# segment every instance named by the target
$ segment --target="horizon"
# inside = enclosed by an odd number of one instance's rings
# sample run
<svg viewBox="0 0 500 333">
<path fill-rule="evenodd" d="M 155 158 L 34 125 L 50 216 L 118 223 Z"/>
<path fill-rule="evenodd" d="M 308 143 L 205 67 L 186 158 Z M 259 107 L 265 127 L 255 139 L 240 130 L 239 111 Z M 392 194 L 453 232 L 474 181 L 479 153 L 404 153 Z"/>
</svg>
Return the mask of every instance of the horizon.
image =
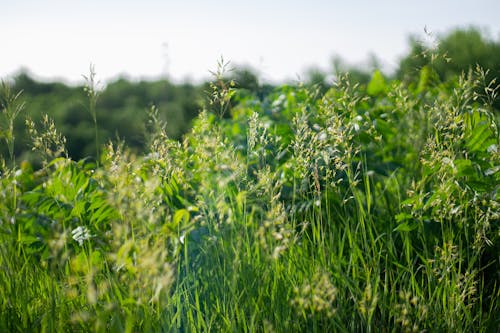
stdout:
<svg viewBox="0 0 500 333">
<path fill-rule="evenodd" d="M 426 0 L 416 4 L 405 4 L 392 0 L 375 3 L 358 0 L 357 5 L 316 0 L 305 4 L 298 1 L 275 1 L 269 4 L 259 0 L 251 4 L 219 0 L 208 3 L 195 0 L 182 2 L 149 0 L 140 2 L 111 0 L 104 3 L 93 0 L 68 3 L 60 0 L 52 0 L 41 3 L 31 0 L 0 4 L 0 30 L 9 32 L 3 36 L 4 47 L 0 69 L 0 78 L 5 79 L 24 71 L 39 81 L 61 81 L 67 84 L 81 84 L 92 63 L 95 67 L 98 78 L 105 83 L 124 77 L 130 80 L 167 79 L 174 82 L 201 82 L 210 78 L 209 71 L 214 69 L 221 56 L 235 67 L 252 68 L 262 81 L 272 83 L 287 82 L 306 76 L 307 70 L 316 69 L 327 72 L 331 70 L 333 57 L 341 57 L 348 65 L 370 68 L 370 58 L 376 57 L 385 73 L 395 70 L 399 59 L 409 51 L 409 37 L 414 34 L 425 40 L 424 28 L 437 37 L 457 28 L 477 27 L 493 40 L 500 37 L 500 25 L 494 14 L 500 12 L 500 3 L 488 0 L 455 3 L 449 0 L 436 3 Z"/>
</svg>

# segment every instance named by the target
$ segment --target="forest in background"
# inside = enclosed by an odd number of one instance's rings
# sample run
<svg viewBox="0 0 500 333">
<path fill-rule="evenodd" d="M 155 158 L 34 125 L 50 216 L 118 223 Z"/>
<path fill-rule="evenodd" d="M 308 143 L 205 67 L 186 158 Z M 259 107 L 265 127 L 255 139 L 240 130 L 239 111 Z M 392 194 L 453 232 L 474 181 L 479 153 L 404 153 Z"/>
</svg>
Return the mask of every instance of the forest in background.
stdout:
<svg viewBox="0 0 500 333">
<path fill-rule="evenodd" d="M 131 81 L 124 78 L 120 78 L 105 85 L 98 85 L 98 94 L 95 108 L 98 127 L 98 138 L 100 146 L 110 141 L 124 141 L 133 151 L 142 152 L 146 144 L 145 133 L 149 111 L 153 106 L 158 109 L 159 118 L 167 123 L 167 132 L 170 138 L 179 139 L 187 132 L 191 124 L 209 98 L 210 82 L 196 84 L 187 82 L 176 84 L 164 79 L 155 81 Z M 39 82 L 26 72 L 21 72 L 13 78 L 11 86 L 12 91 L 21 92 L 19 101 L 29 100 L 14 125 L 14 150 L 18 160 L 26 160 L 37 166 L 39 162 L 31 152 L 29 147 L 31 140 L 25 125 L 27 117 L 36 124 L 41 123 L 45 114 L 52 119 L 58 129 L 67 140 L 66 145 L 69 155 L 76 160 L 86 157 L 96 157 L 96 149 L 93 119 L 89 109 L 86 93 L 83 86 L 69 86 L 59 82 Z M 402 57 L 396 70 L 390 75 L 378 72 L 379 80 L 395 80 L 417 85 L 421 68 L 428 68 L 428 80 L 448 80 L 474 69 L 478 65 L 489 72 L 487 80 L 497 78 L 500 74 L 500 41 L 493 39 L 477 28 L 470 27 L 465 29 L 456 29 L 434 39 L 432 46 L 417 35 L 409 36 L 409 53 Z M 316 85 L 323 93 L 335 83 L 327 79 L 339 73 L 348 73 L 352 82 L 365 86 L 372 78 L 373 68 L 365 68 L 353 66 L 339 58 L 332 60 L 332 68 L 330 72 L 313 69 L 306 73 L 303 84 L 310 86 Z M 270 84 L 261 83 L 257 74 L 251 68 L 235 68 L 225 73 L 240 93 L 255 97 L 261 101 L 277 87 Z M 6 156 L 7 146 L 0 146 L 0 153 Z M 6 123 L 6 119 L 0 119 L 0 123 Z M 495 108 L 500 106 L 496 101 Z"/>
</svg>

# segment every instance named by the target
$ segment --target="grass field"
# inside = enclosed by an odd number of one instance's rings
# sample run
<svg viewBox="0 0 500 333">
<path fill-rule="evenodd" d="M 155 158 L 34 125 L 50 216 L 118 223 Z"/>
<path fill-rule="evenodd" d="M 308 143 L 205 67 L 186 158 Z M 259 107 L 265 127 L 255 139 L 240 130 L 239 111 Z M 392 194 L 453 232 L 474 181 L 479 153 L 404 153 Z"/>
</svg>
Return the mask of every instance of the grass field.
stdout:
<svg viewBox="0 0 500 333">
<path fill-rule="evenodd" d="M 357 86 L 346 77 L 339 77 L 336 86 L 323 93 L 313 87 L 282 86 L 262 101 L 235 89 L 220 77 L 212 84 L 211 100 L 181 143 L 170 139 L 155 109 L 151 108 L 147 132 L 148 152 L 142 156 L 133 155 L 124 145 L 116 142 L 100 148 L 100 158 L 74 161 L 66 157 L 65 140 L 48 116 L 40 123 L 27 122 L 34 151 L 38 152 L 44 168 L 35 171 L 28 163 L 16 160 L 13 151 L 2 159 L 0 186 L 0 332 L 57 331 L 144 332 L 494 332 L 500 325 L 500 165 L 498 115 L 492 108 L 498 89 L 484 80 L 481 69 L 454 81 L 436 82 L 427 67 L 421 70 L 420 81 L 413 85 L 385 81 L 377 71 L 367 87 Z M 2 136 L 8 147 L 13 146 L 11 120 L 22 115 L 22 96 L 3 86 Z M 96 120 L 95 98 L 99 95 L 88 81 L 89 109 Z"/>
</svg>

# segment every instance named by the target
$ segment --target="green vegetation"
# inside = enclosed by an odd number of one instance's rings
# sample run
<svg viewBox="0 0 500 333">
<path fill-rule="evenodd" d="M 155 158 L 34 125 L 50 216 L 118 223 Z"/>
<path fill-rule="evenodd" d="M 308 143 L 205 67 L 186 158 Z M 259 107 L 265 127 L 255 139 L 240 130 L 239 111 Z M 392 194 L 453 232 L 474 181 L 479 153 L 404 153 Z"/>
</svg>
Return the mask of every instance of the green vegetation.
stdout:
<svg viewBox="0 0 500 333">
<path fill-rule="evenodd" d="M 0 332 L 44 331 L 149 332 L 373 332 L 491 332 L 500 326 L 500 135 L 495 101 L 499 88 L 480 67 L 461 76 L 441 80 L 425 65 L 411 81 L 393 80 L 376 70 L 368 83 L 359 85 L 347 75 L 338 77 L 334 86 L 307 85 L 260 88 L 260 95 L 225 78 L 222 61 L 213 83 L 204 87 L 209 99 L 182 140 L 171 138 L 161 109 L 153 106 L 145 113 L 141 138 L 142 152 L 123 142 L 100 144 L 106 138 L 100 122 L 107 117 L 104 105 L 112 84 L 103 91 L 89 79 L 82 114 L 88 124 L 90 146 L 98 144 L 99 158 L 70 159 L 67 146 L 71 143 L 48 115 L 26 121 L 32 152 L 38 156 L 39 169 L 16 157 L 13 146 L 20 140 L 14 124 L 30 106 L 31 97 L 2 84 L 0 137 L 8 148 L 0 162 Z M 66 86 L 54 84 L 50 88 L 71 94 Z M 161 87 L 166 82 L 140 84 Z M 128 86 L 125 80 L 114 84 Z"/>
<path fill-rule="evenodd" d="M 67 149 L 70 157 L 77 160 L 86 157 L 96 157 L 96 135 L 95 124 L 99 125 L 97 139 L 100 146 L 110 141 L 124 140 L 128 146 L 136 151 L 143 151 L 146 144 L 144 140 L 145 125 L 147 121 L 149 107 L 154 104 L 159 109 L 159 117 L 164 121 L 168 119 L 167 127 L 170 137 L 178 139 L 189 129 L 191 120 L 197 115 L 202 104 L 204 87 L 186 83 L 175 85 L 166 80 L 131 82 L 124 79 L 119 79 L 104 86 L 95 80 L 93 90 L 84 91 L 85 86 L 70 87 L 61 83 L 44 83 L 35 81 L 27 73 L 21 73 L 14 78 L 11 91 L 22 92 L 21 99 L 29 100 L 21 117 L 18 117 L 14 125 L 14 132 L 16 137 L 15 150 L 19 160 L 26 160 L 36 164 L 40 163 L 29 149 L 29 141 L 24 122 L 27 116 L 35 122 L 41 122 L 45 114 L 49 115 L 63 135 L 67 138 Z M 95 101 L 88 98 L 88 92 L 94 93 Z M 7 149 L 0 146 L 0 153 L 7 154 Z M 86 82 L 87 87 L 92 82 Z"/>
<path fill-rule="evenodd" d="M 499 185 L 500 172 L 499 135 L 489 96 L 476 95 L 486 73 L 479 71 L 458 80 L 409 88 L 397 81 L 386 82 L 377 71 L 365 90 L 344 78 L 323 94 L 310 88 L 285 86 L 275 90 L 262 102 L 220 81 L 213 84 L 209 108 L 201 113 L 182 143 L 169 138 L 155 108 L 150 111 L 147 153 L 140 157 L 121 144 L 108 144 L 98 165 L 88 160 L 74 161 L 65 156 L 64 139 L 47 117 L 40 128 L 35 122 L 30 124 L 34 147 L 44 161 L 42 169 L 35 171 L 27 164 L 1 164 L 0 323 L 2 331 L 260 331 L 371 331 L 386 327 L 388 331 L 491 331 L 500 324 Z M 5 88 L 3 111 L 7 116 L 19 108 L 15 95 Z M 11 143 L 10 127 L 1 133 Z"/>
<path fill-rule="evenodd" d="M 434 41 L 435 45 L 428 45 L 415 36 L 410 37 L 410 43 L 411 51 L 407 56 L 402 59 L 398 70 L 396 76 L 401 79 L 408 78 L 415 74 L 424 66 L 430 66 L 442 80 L 454 78 L 460 76 L 462 72 L 466 72 L 478 65 L 485 69 L 491 70 L 489 77 L 493 78 L 500 76 L 500 41 L 495 41 L 483 33 L 477 28 L 472 27 L 465 29 L 458 29 L 448 33 Z M 431 42 L 434 37 L 428 32 Z"/>
<path fill-rule="evenodd" d="M 88 157 L 96 158 L 98 147 L 111 140 L 116 142 L 121 140 L 136 153 L 143 153 L 148 148 L 144 134 L 149 110 L 152 105 L 157 106 L 159 119 L 166 122 L 166 129 L 170 138 L 180 140 L 190 130 L 192 120 L 197 116 L 202 106 L 208 102 L 206 96 L 210 89 L 210 82 L 196 84 L 187 82 L 175 84 L 167 80 L 147 81 L 130 81 L 123 78 L 104 84 L 97 81 L 91 83 L 92 74 L 88 75 L 85 85 L 73 87 L 56 82 L 49 83 L 36 81 L 25 72 L 20 72 L 11 82 L 11 91 L 22 92 L 20 100 L 29 100 L 24 109 L 23 113 L 13 124 L 13 134 L 17 139 L 12 147 L 18 161 L 26 160 L 39 167 L 40 162 L 31 152 L 25 122 L 27 117 L 36 122 L 42 121 L 45 114 L 49 115 L 63 136 L 67 138 L 66 147 L 69 156 L 76 160 Z M 435 84 L 449 80 L 456 80 L 461 75 L 475 69 L 478 64 L 488 73 L 485 82 L 499 81 L 500 69 L 500 41 L 492 39 L 476 28 L 467 28 L 452 31 L 435 39 L 435 45 L 423 42 L 421 37 L 413 36 L 410 40 L 410 53 L 402 58 L 393 76 L 382 73 L 387 79 L 397 79 L 409 85 L 427 84 L 429 80 Z M 358 82 L 364 88 L 371 80 L 373 71 L 379 69 L 379 62 L 374 56 L 370 61 L 370 66 L 366 69 L 352 66 L 337 57 L 332 62 L 332 68 L 326 72 L 312 68 L 305 76 L 306 86 L 315 86 L 323 94 L 332 87 L 331 77 L 348 72 L 352 82 Z M 233 81 L 235 88 L 261 102 L 274 90 L 274 86 L 260 82 L 258 76 L 249 68 L 235 68 L 225 74 L 228 81 Z M 7 146 L 0 146 L 0 154 L 7 155 L 9 151 Z M 494 104 L 495 110 L 500 110 L 498 99 Z M 422 77 L 419 72 L 426 67 L 426 75 Z M 89 91 L 95 94 L 94 99 L 88 99 Z M 93 85 L 93 89 L 84 91 L 85 86 Z"/>
</svg>

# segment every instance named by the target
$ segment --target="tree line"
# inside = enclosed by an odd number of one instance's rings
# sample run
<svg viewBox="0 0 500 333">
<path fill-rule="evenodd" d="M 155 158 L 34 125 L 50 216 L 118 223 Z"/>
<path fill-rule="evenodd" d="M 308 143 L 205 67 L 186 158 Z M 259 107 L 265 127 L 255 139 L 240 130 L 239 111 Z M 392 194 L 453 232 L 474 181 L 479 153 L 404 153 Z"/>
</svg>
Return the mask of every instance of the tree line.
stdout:
<svg viewBox="0 0 500 333">
<path fill-rule="evenodd" d="M 102 87 L 98 92 L 96 103 L 96 115 L 98 126 L 98 144 L 103 144 L 111 140 L 122 140 L 133 150 L 140 153 L 146 144 L 148 109 L 154 106 L 158 115 L 166 124 L 167 132 L 171 138 L 180 140 L 190 127 L 192 120 L 205 105 L 209 105 L 210 82 L 196 84 L 187 82 L 176 84 L 166 79 L 151 81 L 131 81 L 124 78 L 120 78 Z M 493 82 L 490 88 L 495 90 L 500 72 L 500 40 L 491 37 L 479 28 L 471 27 L 463 29 L 456 29 L 434 38 L 434 44 L 425 42 L 415 34 L 409 38 L 409 51 L 400 60 L 395 72 L 390 74 L 350 65 L 338 58 L 333 62 L 331 71 L 310 70 L 302 84 L 318 87 L 320 92 L 325 92 L 334 84 L 327 79 L 330 75 L 340 72 L 348 72 L 352 81 L 366 86 L 373 80 L 395 79 L 410 85 L 422 84 L 422 80 L 430 82 L 446 82 L 474 68 L 478 65 L 488 72 L 486 79 Z M 89 112 L 88 98 L 82 86 L 70 86 L 60 82 L 41 82 L 34 79 L 28 72 L 21 72 L 8 83 L 12 92 L 22 92 L 18 99 L 19 104 L 24 103 L 22 113 L 14 123 L 14 150 L 17 160 L 27 160 L 36 165 L 36 161 L 30 150 L 30 137 L 27 132 L 25 122 L 28 117 L 35 124 L 41 124 L 45 113 L 54 121 L 58 130 L 66 139 L 67 154 L 76 160 L 96 155 L 96 146 L 93 120 Z M 267 95 L 273 91 L 274 86 L 260 81 L 257 73 L 250 68 L 237 68 L 228 72 L 225 77 L 240 93 L 252 95 L 260 100 L 265 100 Z M 0 100 L 2 107 L 0 118 L 0 129 L 4 132 L 8 122 L 4 110 L 6 102 L 3 92 Z M 5 157 L 8 153 L 7 145 L 1 144 L 0 153 Z M 495 109 L 500 110 L 499 101 L 492 101 L 492 105 Z M 235 96 L 230 103 L 239 103 Z M 426 77 L 422 78 L 422 73 L 426 73 Z"/>
</svg>

